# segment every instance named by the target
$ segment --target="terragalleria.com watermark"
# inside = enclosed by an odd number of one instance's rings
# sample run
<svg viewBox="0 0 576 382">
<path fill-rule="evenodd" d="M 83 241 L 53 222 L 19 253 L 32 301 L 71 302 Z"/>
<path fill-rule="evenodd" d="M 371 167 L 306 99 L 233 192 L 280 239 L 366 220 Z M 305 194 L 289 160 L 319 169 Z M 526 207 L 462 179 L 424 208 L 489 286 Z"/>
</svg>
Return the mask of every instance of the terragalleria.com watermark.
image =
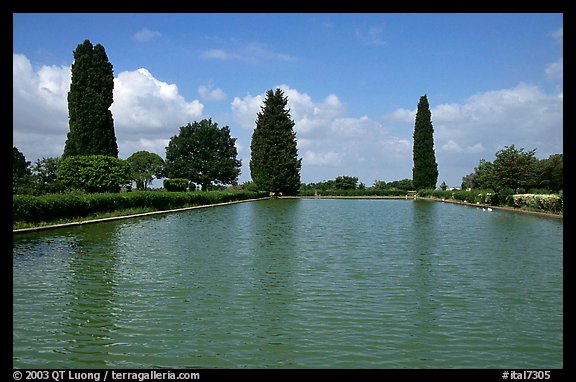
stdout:
<svg viewBox="0 0 576 382">
<path fill-rule="evenodd" d="M 111 370 L 93 371 L 55 370 L 50 371 L 46 370 L 26 370 L 22 371 L 13 371 L 13 379 L 16 381 L 24 380 L 29 381 L 38 380 L 59 382 L 60 381 L 92 381 L 97 382 L 104 381 L 138 381 L 140 382 L 150 380 L 200 380 L 200 373 L 195 372 L 177 371 L 158 371 L 154 370 L 146 371 L 115 371 Z"/>
</svg>

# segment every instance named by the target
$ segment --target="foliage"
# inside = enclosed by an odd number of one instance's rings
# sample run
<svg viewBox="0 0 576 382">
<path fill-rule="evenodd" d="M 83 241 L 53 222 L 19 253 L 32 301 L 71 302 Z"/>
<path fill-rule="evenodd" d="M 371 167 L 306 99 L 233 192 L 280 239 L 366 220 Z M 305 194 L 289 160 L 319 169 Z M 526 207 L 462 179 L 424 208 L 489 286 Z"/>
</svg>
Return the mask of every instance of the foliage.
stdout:
<svg viewBox="0 0 576 382">
<path fill-rule="evenodd" d="M 187 190 L 189 186 L 189 182 L 188 179 L 180 178 L 174 178 L 170 179 L 165 179 L 163 183 L 164 188 L 168 191 L 173 192 L 183 192 Z"/>
<path fill-rule="evenodd" d="M 492 163 L 481 159 L 479 165 L 475 168 L 474 172 L 464 177 L 463 178 L 461 186 L 462 189 L 484 189 L 493 188 Z"/>
<path fill-rule="evenodd" d="M 534 155 L 536 149 L 526 152 L 522 147 L 519 151 L 512 145 L 504 148 L 496 153 L 496 158 L 493 163 L 492 172 L 494 187 L 496 191 L 507 188 L 515 190 L 521 187 L 526 188 L 532 186 L 535 182 L 535 171 L 537 160 Z"/>
<path fill-rule="evenodd" d="M 300 196 L 321 196 L 328 197 L 333 196 L 368 197 L 377 196 L 400 197 L 405 197 L 407 193 L 405 190 L 393 189 L 380 189 L 372 187 L 360 189 L 360 188 L 354 190 L 350 189 L 315 189 L 311 188 L 305 189 L 301 189 L 298 194 Z"/>
<path fill-rule="evenodd" d="M 19 178 L 23 177 L 27 175 L 31 175 L 30 164 L 31 162 L 27 161 L 24 154 L 19 151 L 17 147 L 13 146 L 13 177 Z"/>
<path fill-rule="evenodd" d="M 125 161 L 111 156 L 99 155 L 93 155 L 89 156 L 74 156 L 63 159 L 58 171 L 58 180 L 62 182 L 68 190 L 78 190 L 90 193 L 99 192 L 119 192 L 121 187 L 130 182 L 130 171 L 128 166 Z"/>
<path fill-rule="evenodd" d="M 401 180 L 389 182 L 387 187 L 395 189 L 394 188 L 407 191 L 410 190 L 414 190 L 415 188 L 412 180 L 410 179 L 403 179 Z"/>
<path fill-rule="evenodd" d="M 161 191 L 153 192 L 133 191 L 135 192 L 88 194 L 78 193 L 52 194 L 39 196 L 23 195 L 16 195 L 13 199 L 13 225 L 17 222 L 51 222 L 63 219 L 86 217 L 92 214 L 113 211 L 138 208 L 144 208 L 148 210 L 163 210 L 179 208 L 197 205 L 204 205 L 257 198 L 267 196 L 262 192 L 252 192 L 248 191 L 232 192 L 215 191 L 211 192 L 165 192 Z"/>
<path fill-rule="evenodd" d="M 301 160 L 297 156 L 297 148 L 296 135 L 293 128 L 295 122 L 291 119 L 290 111 L 287 107 L 287 98 L 278 87 L 276 91 L 268 90 L 261 110 L 257 115 L 256 125 L 251 140 L 251 154 L 250 167 L 252 180 L 263 190 L 275 193 L 282 193 L 286 195 L 293 195 L 297 193 L 300 186 L 300 178 Z"/>
<path fill-rule="evenodd" d="M 108 60 L 104 47 L 99 44 L 93 46 L 89 40 L 85 40 L 82 44 L 78 45 L 73 53 L 74 59 L 71 70 L 72 77 L 68 99 L 69 124 L 70 130 L 67 136 L 63 155 L 63 159 L 74 155 L 102 155 L 118 157 L 118 150 L 114 128 L 114 124 L 110 108 L 113 102 L 113 94 L 114 80 L 112 64 Z"/>
<path fill-rule="evenodd" d="M 413 183 L 416 190 L 428 188 L 435 188 L 438 176 L 438 170 L 434 150 L 433 127 L 431 119 L 431 114 L 426 94 L 420 98 L 417 111 L 413 139 L 413 159 L 414 163 L 413 172 Z"/>
<path fill-rule="evenodd" d="M 237 150 L 235 144 L 236 139 L 230 136 L 230 128 L 226 126 L 220 128 L 210 119 L 203 119 L 202 121 L 180 127 L 179 135 L 172 137 L 166 149 L 166 158 L 164 176 L 171 178 L 185 178 L 202 186 L 202 190 L 206 191 L 214 184 L 235 184 L 240 173 L 241 161 L 237 159 Z"/>
<path fill-rule="evenodd" d="M 19 151 L 17 147 L 13 146 L 13 167 L 12 190 L 13 194 L 22 194 L 29 193 L 31 178 L 32 173 L 30 167 L 30 162 L 26 160 L 24 154 Z"/>
<path fill-rule="evenodd" d="M 536 149 L 526 152 L 522 149 L 518 150 L 513 145 L 500 150 L 496 155 L 497 157 L 493 164 L 481 158 L 479 165 L 475 168 L 473 173 L 463 177 L 462 189 L 492 189 L 497 191 L 502 189 L 509 188 L 518 193 L 537 188 L 542 189 L 537 193 L 557 192 L 563 190 L 563 154 L 554 154 L 546 159 L 539 160 L 534 157 Z"/>
<path fill-rule="evenodd" d="M 58 179 L 58 170 L 61 163 L 61 157 L 50 157 L 46 158 L 44 157 L 41 159 L 37 159 L 33 167 L 34 186 L 36 195 L 41 194 L 54 193 L 62 191 L 66 188 L 64 186 Z"/>
<path fill-rule="evenodd" d="M 535 170 L 536 174 L 536 186 L 539 187 L 555 191 L 559 191 L 563 189 L 563 154 L 553 154 L 546 159 L 540 160 L 537 165 Z"/>
<path fill-rule="evenodd" d="M 557 213 L 563 211 L 563 199 L 560 195 L 556 194 L 542 195 L 544 194 L 517 194 L 512 196 L 512 205 L 517 208 L 521 208 L 530 210 L 541 211 L 548 211 Z"/>
<path fill-rule="evenodd" d="M 164 165 L 164 160 L 157 154 L 146 151 L 138 151 L 126 159 L 130 169 L 131 175 L 131 180 L 135 182 L 137 190 L 146 190 L 148 186 L 152 183 L 154 177 L 160 177 L 163 171 Z"/>
<path fill-rule="evenodd" d="M 358 185 L 358 179 L 357 177 L 347 176 L 339 176 L 335 178 L 334 184 L 335 188 L 341 190 L 353 190 L 357 189 Z"/>
</svg>

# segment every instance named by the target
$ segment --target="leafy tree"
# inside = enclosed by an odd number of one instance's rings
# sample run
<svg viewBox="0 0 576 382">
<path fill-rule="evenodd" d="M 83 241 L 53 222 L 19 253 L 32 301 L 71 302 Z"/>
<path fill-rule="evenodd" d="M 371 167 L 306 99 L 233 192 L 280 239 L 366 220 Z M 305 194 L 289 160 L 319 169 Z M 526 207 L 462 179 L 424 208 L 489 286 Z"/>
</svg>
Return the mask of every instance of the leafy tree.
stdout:
<svg viewBox="0 0 576 382">
<path fill-rule="evenodd" d="M 230 130 L 228 126 L 220 128 L 210 119 L 203 119 L 202 121 L 180 127 L 179 135 L 172 137 L 166 149 L 166 158 L 164 175 L 169 178 L 184 178 L 201 185 L 203 191 L 207 191 L 213 184 L 235 184 L 240 173 L 241 161 L 237 159 L 237 150 L 235 144 L 236 138 L 230 137 Z"/>
<path fill-rule="evenodd" d="M 22 193 L 28 193 L 29 184 L 31 179 L 30 178 L 32 174 L 30 167 L 30 161 L 26 161 L 25 155 L 18 150 L 17 147 L 13 146 L 13 176 L 12 180 L 13 184 L 13 194 Z"/>
<path fill-rule="evenodd" d="M 161 177 L 164 165 L 164 160 L 157 154 L 146 151 L 138 151 L 126 159 L 131 172 L 132 181 L 134 181 L 138 190 L 146 190 L 148 186 L 152 183 L 154 177 Z"/>
<path fill-rule="evenodd" d="M 256 127 L 252 135 L 250 168 L 253 181 L 263 190 L 271 192 L 292 195 L 297 193 L 300 185 L 300 179 L 301 159 L 297 159 L 297 145 L 294 127 L 295 123 L 290 116 L 290 110 L 286 108 L 288 99 L 278 87 L 276 91 L 268 90 L 266 94 L 266 98 L 260 112 L 257 114 Z"/>
<path fill-rule="evenodd" d="M 14 146 L 13 149 L 13 178 L 22 178 L 27 175 L 31 175 L 32 173 L 30 167 L 31 162 L 26 160 L 25 155 L 22 153 Z"/>
<path fill-rule="evenodd" d="M 474 170 L 474 172 L 464 177 L 463 176 L 461 187 L 464 190 L 469 188 L 472 189 L 494 189 L 494 184 L 492 172 L 492 163 L 485 160 L 481 159 L 478 166 Z"/>
<path fill-rule="evenodd" d="M 388 184 L 388 188 L 393 188 L 407 191 L 414 190 L 414 185 L 412 180 L 410 179 L 401 179 L 403 180 L 393 181 Z"/>
<path fill-rule="evenodd" d="M 376 189 L 380 189 L 383 190 L 388 188 L 388 184 L 384 181 L 379 180 L 375 180 L 373 184 L 372 188 Z"/>
<path fill-rule="evenodd" d="M 37 191 L 37 192 L 42 194 L 47 193 L 53 193 L 62 191 L 64 187 L 58 180 L 57 176 L 59 167 L 61 163 L 61 157 L 52 157 L 44 158 L 38 159 L 35 163 L 33 169 Z"/>
<path fill-rule="evenodd" d="M 112 114 L 109 109 L 113 101 L 113 93 L 114 81 L 112 64 L 108 60 L 104 47 L 99 44 L 93 46 L 90 40 L 86 40 L 77 46 L 73 53 L 74 59 L 72 66 L 72 79 L 68 96 L 69 125 L 70 129 L 64 148 L 63 158 L 76 155 L 103 155 L 118 157 L 118 151 Z"/>
<path fill-rule="evenodd" d="M 171 179 L 165 179 L 163 183 L 164 188 L 168 191 L 173 192 L 185 192 L 189 187 L 189 181 L 188 179 L 180 178 L 173 178 Z"/>
<path fill-rule="evenodd" d="M 434 150 L 433 127 L 431 119 L 431 114 L 426 94 L 420 98 L 417 111 L 413 139 L 413 159 L 414 163 L 413 172 L 413 184 L 416 190 L 431 188 L 434 189 L 436 186 L 438 175 L 438 170 Z"/>
<path fill-rule="evenodd" d="M 538 183 L 537 186 L 540 187 L 547 188 L 554 191 L 558 191 L 563 189 L 563 154 L 554 154 L 549 156 L 549 158 L 540 160 L 536 167 Z"/>
<path fill-rule="evenodd" d="M 357 177 L 347 176 L 337 176 L 334 182 L 334 187 L 335 189 L 344 190 L 355 190 L 357 187 L 358 179 Z"/>
<path fill-rule="evenodd" d="M 505 147 L 496 153 L 496 158 L 493 163 L 492 170 L 492 174 L 495 191 L 508 188 L 515 190 L 521 187 L 527 189 L 535 184 L 535 169 L 537 164 L 537 160 L 534 156 L 536 149 L 524 153 L 523 147 L 519 150 L 512 145 Z"/>
<path fill-rule="evenodd" d="M 98 155 L 90 156 L 72 156 L 63 159 L 58 171 L 58 180 L 65 185 L 67 189 L 84 191 L 89 193 L 104 192 L 119 192 L 122 187 L 130 182 L 130 171 L 128 165 L 124 160 L 110 156 Z"/>
</svg>

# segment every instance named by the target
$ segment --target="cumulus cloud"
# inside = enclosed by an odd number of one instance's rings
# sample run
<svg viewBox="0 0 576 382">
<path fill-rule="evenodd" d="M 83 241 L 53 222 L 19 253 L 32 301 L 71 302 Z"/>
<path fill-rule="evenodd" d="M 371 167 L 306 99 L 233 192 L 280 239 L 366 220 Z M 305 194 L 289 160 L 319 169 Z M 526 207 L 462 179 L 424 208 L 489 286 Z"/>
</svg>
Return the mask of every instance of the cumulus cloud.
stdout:
<svg viewBox="0 0 576 382">
<path fill-rule="evenodd" d="M 469 151 L 477 152 L 480 147 L 485 148 L 490 156 L 505 145 L 514 144 L 528 149 L 535 148 L 542 149 L 546 152 L 555 150 L 562 151 L 563 107 L 561 99 L 555 95 L 544 94 L 537 86 L 520 84 L 514 88 L 492 91 L 474 95 L 470 97 L 462 104 L 439 105 L 431 110 L 436 134 L 436 140 L 442 145 L 451 141 L 461 147 L 471 147 Z M 550 137 L 559 137 L 556 141 Z M 452 143 L 447 148 L 455 147 Z"/>
<path fill-rule="evenodd" d="M 169 138 L 178 133 L 178 128 L 202 117 L 203 106 L 198 100 L 188 101 L 180 94 L 176 85 L 157 80 L 147 69 L 141 68 L 137 70 L 121 72 L 115 80 L 114 87 L 114 101 L 111 107 L 120 154 L 120 157 L 126 157 L 139 150 L 151 151 L 163 156 Z M 13 143 L 30 160 L 46 157 L 61 155 L 69 128 L 68 121 L 67 98 L 71 80 L 71 67 L 43 66 L 36 70 L 25 56 L 13 53 Z"/>
<path fill-rule="evenodd" d="M 563 152 L 562 140 L 563 134 L 563 94 L 547 94 L 536 86 L 522 83 L 513 88 L 490 91 L 473 95 L 461 103 L 440 104 L 431 107 L 435 150 L 440 173 L 439 182 L 443 181 L 442 174 L 445 169 L 452 168 L 451 179 L 445 179 L 452 185 L 459 185 L 461 177 L 471 173 L 481 158 L 492 162 L 496 152 L 506 146 L 514 145 L 528 150 L 535 149 L 537 157 L 544 158 L 552 154 Z M 402 108 L 385 115 L 384 120 L 406 126 L 406 137 L 411 143 L 417 109 L 410 110 Z M 433 106 L 433 96 L 428 99 Z"/>
<path fill-rule="evenodd" d="M 19 54 L 13 54 L 13 144 L 32 162 L 39 158 L 59 155 L 63 150 L 64 144 L 68 130 L 67 94 L 69 90 L 71 79 L 70 67 L 62 66 L 43 66 L 35 70 L 26 56 Z"/>
<path fill-rule="evenodd" d="M 204 106 L 197 100 L 188 102 L 179 94 L 177 86 L 158 80 L 146 69 L 141 68 L 137 70 L 121 72 L 115 80 L 114 93 L 114 102 L 111 108 L 118 129 L 135 130 L 142 132 L 160 130 L 172 130 L 201 116 Z"/>
<path fill-rule="evenodd" d="M 410 141 L 404 137 L 396 137 L 385 127 L 367 116 L 356 117 L 346 117 L 346 107 L 335 94 L 330 94 L 321 100 L 315 100 L 308 94 L 284 84 L 278 86 L 287 98 L 291 116 L 295 123 L 299 154 L 303 161 L 302 173 L 303 181 L 318 181 L 323 179 L 332 179 L 340 175 L 348 175 L 361 177 L 368 177 L 368 181 L 374 181 L 370 177 L 379 173 L 384 177 L 402 176 L 408 177 L 407 173 L 410 159 Z M 236 97 L 231 104 L 234 120 L 243 127 L 254 130 L 256 115 L 262 107 L 265 94 L 254 96 Z M 390 167 L 384 175 L 386 163 Z"/>
</svg>

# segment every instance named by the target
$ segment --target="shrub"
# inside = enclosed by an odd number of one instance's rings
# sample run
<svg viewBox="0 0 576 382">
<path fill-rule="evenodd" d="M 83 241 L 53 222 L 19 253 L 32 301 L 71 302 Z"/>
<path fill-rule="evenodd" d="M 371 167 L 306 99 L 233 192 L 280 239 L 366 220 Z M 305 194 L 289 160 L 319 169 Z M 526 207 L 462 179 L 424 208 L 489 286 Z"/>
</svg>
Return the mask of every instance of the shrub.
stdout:
<svg viewBox="0 0 576 382">
<path fill-rule="evenodd" d="M 110 193 L 88 194 L 78 193 L 54 194 L 38 196 L 26 195 L 13 195 L 13 222 L 49 222 L 64 219 L 83 217 L 97 213 L 136 208 L 144 208 L 150 210 L 162 210 L 186 207 L 196 205 L 203 205 L 256 198 L 266 197 L 268 193 L 247 191 L 231 192 L 216 191 L 212 192 L 197 191 L 193 192 L 164 192 L 135 191 L 128 193 Z"/>
<path fill-rule="evenodd" d="M 512 196 L 513 202 L 513 206 L 517 208 L 523 208 L 531 210 L 545 211 L 554 212 L 563 212 L 563 200 L 559 195 L 555 194 L 517 194 Z"/>
<path fill-rule="evenodd" d="M 88 193 L 109 192 L 119 192 L 123 185 L 130 183 L 130 172 L 128 166 L 125 161 L 111 156 L 99 155 L 92 155 L 90 156 L 73 156 L 65 158 L 59 166 L 57 178 L 64 186 L 67 190 L 76 191 L 83 191 Z"/>
<path fill-rule="evenodd" d="M 188 188 L 189 181 L 187 179 L 181 178 L 174 178 L 170 179 L 165 179 L 163 183 L 164 187 L 167 191 L 176 192 L 183 192 L 187 190 Z"/>
</svg>

